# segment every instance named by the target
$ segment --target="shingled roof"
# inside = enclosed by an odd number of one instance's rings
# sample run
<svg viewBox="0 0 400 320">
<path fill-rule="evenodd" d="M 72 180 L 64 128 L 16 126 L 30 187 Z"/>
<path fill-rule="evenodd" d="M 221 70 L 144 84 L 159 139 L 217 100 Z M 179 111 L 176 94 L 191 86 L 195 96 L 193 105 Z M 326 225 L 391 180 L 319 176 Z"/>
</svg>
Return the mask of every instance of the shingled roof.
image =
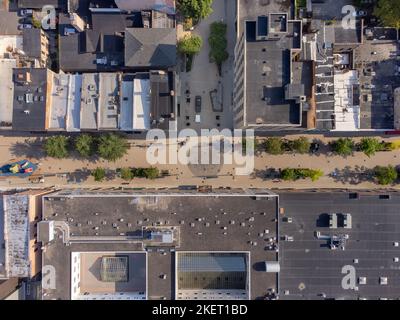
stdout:
<svg viewBox="0 0 400 320">
<path fill-rule="evenodd" d="M 166 68 L 176 65 L 176 30 L 172 28 L 127 28 L 125 32 L 125 66 L 132 67 Z"/>
</svg>

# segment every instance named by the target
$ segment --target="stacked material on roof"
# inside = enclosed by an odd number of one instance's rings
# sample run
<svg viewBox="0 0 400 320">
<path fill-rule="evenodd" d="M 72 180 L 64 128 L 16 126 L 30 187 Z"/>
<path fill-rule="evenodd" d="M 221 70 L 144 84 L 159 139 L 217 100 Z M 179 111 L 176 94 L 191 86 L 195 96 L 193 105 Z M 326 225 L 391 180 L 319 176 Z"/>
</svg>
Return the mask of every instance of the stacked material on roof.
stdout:
<svg viewBox="0 0 400 320">
<path fill-rule="evenodd" d="M 6 267 L 7 277 L 28 277 L 30 268 L 28 253 L 29 235 L 29 226 L 28 215 L 29 197 L 26 195 L 3 195 L 4 217 L 4 235 L 6 251 Z"/>
</svg>

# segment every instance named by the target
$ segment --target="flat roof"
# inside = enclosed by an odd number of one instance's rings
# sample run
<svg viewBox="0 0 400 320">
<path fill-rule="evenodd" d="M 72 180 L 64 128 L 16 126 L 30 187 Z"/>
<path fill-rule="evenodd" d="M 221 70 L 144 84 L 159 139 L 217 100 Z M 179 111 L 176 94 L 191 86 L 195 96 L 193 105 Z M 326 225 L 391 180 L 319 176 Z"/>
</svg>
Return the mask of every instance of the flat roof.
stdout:
<svg viewBox="0 0 400 320">
<path fill-rule="evenodd" d="M 126 294 L 143 292 L 145 298 L 146 289 L 146 252 L 140 252 L 118 251 L 117 252 L 107 251 L 96 251 L 94 252 L 72 252 L 72 258 L 79 257 L 79 272 L 80 286 L 79 284 L 80 293 L 74 296 L 75 299 L 86 299 L 88 294 L 99 299 L 108 295 L 126 293 Z M 78 273 L 73 273 L 73 276 L 77 276 Z"/>
<path fill-rule="evenodd" d="M 20 35 L 21 31 L 19 30 L 18 29 L 18 24 L 19 19 L 18 14 L 16 11 L 12 11 L 0 10 L 0 34 L 3 35 Z"/>
<path fill-rule="evenodd" d="M 51 93 L 49 98 L 51 99 L 50 106 L 50 113 L 49 130 L 55 130 L 80 131 L 80 112 L 82 81 L 82 75 L 74 74 L 76 75 L 66 74 L 54 74 Z"/>
<path fill-rule="evenodd" d="M 400 203 L 400 193 L 381 190 L 368 192 L 331 192 L 327 191 L 311 192 L 278 192 L 280 199 L 280 206 L 284 208 L 284 214 L 280 219 L 280 236 L 288 235 L 293 237 L 294 242 L 280 241 L 280 299 L 321 299 L 321 295 L 325 294 L 326 298 L 345 299 L 356 299 L 360 298 L 375 299 L 382 297 L 397 300 L 400 296 L 400 270 L 394 258 L 400 256 L 400 251 L 393 244 L 400 241 L 399 231 L 400 225 L 400 218 L 398 214 Z M 330 213 L 349 213 L 352 217 L 352 229 L 339 228 L 335 229 L 329 229 L 329 217 Z M 317 239 L 315 235 L 316 230 L 327 236 L 348 234 L 345 250 L 338 249 L 332 251 L 328 246 L 327 240 Z M 345 274 L 342 269 L 347 266 L 354 267 L 356 279 L 357 290 L 345 289 L 341 286 Z M 388 285 L 380 285 L 380 277 L 388 277 Z M 367 284 L 358 283 L 359 277 L 367 277 Z M 293 222 L 289 223 L 282 221 L 283 217 L 291 217 Z"/>
<path fill-rule="evenodd" d="M 40 9 L 44 6 L 46 5 L 50 5 L 55 7 L 58 8 L 66 1 L 60 0 L 18 0 L 18 7 L 21 8 Z"/>
<path fill-rule="evenodd" d="M 226 290 L 233 289 L 242 290 L 246 291 L 247 287 L 247 258 L 246 254 L 233 252 L 229 253 L 207 252 L 178 252 L 177 261 L 177 278 L 178 290 L 205 289 L 211 290 L 226 289 Z"/>
<path fill-rule="evenodd" d="M 133 76 L 128 79 L 123 79 L 121 86 L 121 113 L 120 120 L 121 118 L 120 129 L 125 131 L 140 130 L 150 130 L 150 114 L 151 92 L 150 80 L 148 75 L 140 75 L 137 77 Z"/>
<path fill-rule="evenodd" d="M 175 113 L 174 109 L 175 107 L 175 101 L 174 97 L 171 93 L 173 92 L 174 88 L 174 72 L 150 72 L 151 90 L 151 96 L 150 119 L 152 128 L 157 128 L 167 130 L 169 129 L 169 120 L 171 120 L 171 115 Z"/>
<path fill-rule="evenodd" d="M 42 29 L 32 28 L 30 29 L 23 29 L 23 49 L 26 54 L 30 57 L 33 58 L 40 59 L 42 55 L 41 42 L 42 44 L 41 37 L 43 32 Z"/>
<path fill-rule="evenodd" d="M 300 122 L 299 109 L 299 105 L 293 100 L 288 102 L 285 98 L 285 86 L 290 83 L 290 49 L 283 50 L 276 46 L 275 41 L 259 41 L 255 42 L 247 42 L 246 51 L 246 124 L 297 124 Z M 265 96 L 267 100 L 262 100 Z"/>
<path fill-rule="evenodd" d="M 98 115 L 99 93 L 99 74 L 95 73 L 86 73 L 82 75 L 82 85 L 80 117 L 80 128 L 83 130 L 96 130 L 98 127 Z"/>
<path fill-rule="evenodd" d="M 276 288 L 277 275 L 261 271 L 260 266 L 264 260 L 277 261 L 276 251 L 265 251 L 265 239 L 276 236 L 277 226 L 275 219 L 277 212 L 277 197 L 263 193 L 258 196 L 236 192 L 226 195 L 222 193 L 193 195 L 181 193 L 165 193 L 146 191 L 147 195 L 131 191 L 123 192 L 102 192 L 68 191 L 45 196 L 43 208 L 44 219 L 59 221 L 67 221 L 72 239 L 68 247 L 58 238 L 43 252 L 44 264 L 52 264 L 60 274 L 68 274 L 67 266 L 69 262 L 68 251 L 91 251 L 102 246 L 108 250 L 124 251 L 129 245 L 140 251 L 144 245 L 148 253 L 148 295 L 150 299 L 158 299 L 162 296 L 169 298 L 175 296 L 171 280 L 176 278 L 171 270 L 175 258 L 174 251 L 232 251 L 249 252 L 251 275 L 251 299 L 259 298 L 265 295 L 267 288 Z M 143 227 L 156 227 L 175 228 L 179 237 L 178 247 L 168 244 L 154 246 L 143 241 Z M 58 277 L 57 290 L 48 292 L 44 299 L 60 298 L 69 299 L 69 288 L 69 277 Z M 131 237 L 129 241 L 106 241 L 110 238 L 115 239 L 122 237 Z M 85 243 L 84 239 L 104 239 L 99 243 Z M 167 274 L 167 280 L 161 279 L 159 274 Z M 78 237 L 79 242 L 73 241 L 74 237 Z"/>
<path fill-rule="evenodd" d="M 44 68 L 15 68 L 13 71 L 14 91 L 13 112 L 12 126 L 13 130 L 24 131 L 42 131 L 46 130 L 47 99 L 48 77 L 48 73 L 51 72 Z"/>
<path fill-rule="evenodd" d="M 13 70 L 16 66 L 16 59 L 0 59 L 0 92 L 2 92 L 2 97 L 0 100 L 0 127 L 12 127 L 13 111 L 14 87 L 13 80 Z"/>
<path fill-rule="evenodd" d="M 99 73 L 99 102 L 98 106 L 99 118 L 99 130 L 106 129 L 118 129 L 119 118 L 120 104 L 120 75 L 116 73 Z"/>
</svg>

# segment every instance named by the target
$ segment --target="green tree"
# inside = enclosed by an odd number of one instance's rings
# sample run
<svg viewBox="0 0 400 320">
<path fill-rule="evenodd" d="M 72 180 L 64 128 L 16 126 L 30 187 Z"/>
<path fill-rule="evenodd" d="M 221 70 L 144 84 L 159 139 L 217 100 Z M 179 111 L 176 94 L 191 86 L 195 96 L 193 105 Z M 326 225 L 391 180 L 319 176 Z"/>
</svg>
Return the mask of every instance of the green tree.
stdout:
<svg viewBox="0 0 400 320">
<path fill-rule="evenodd" d="M 331 144 L 332 150 L 339 155 L 344 156 L 348 156 L 352 154 L 354 149 L 354 147 L 355 145 L 353 140 L 349 138 L 339 138 L 339 139 Z"/>
<path fill-rule="evenodd" d="M 178 0 L 177 3 L 177 8 L 180 13 L 187 19 L 188 18 L 193 18 L 193 20 L 197 22 L 207 17 L 213 12 L 212 7 L 213 0 Z"/>
<path fill-rule="evenodd" d="M 313 182 L 319 180 L 324 174 L 322 170 L 318 169 L 315 170 L 311 169 L 310 168 L 308 175 L 308 176 Z"/>
<path fill-rule="evenodd" d="M 158 168 L 152 167 L 148 168 L 136 168 L 132 170 L 134 178 L 135 177 L 151 179 L 155 179 L 159 177 L 160 175 Z"/>
<path fill-rule="evenodd" d="M 132 168 L 121 168 L 120 173 L 121 178 L 124 180 L 132 180 L 133 178 L 133 173 L 131 169 Z"/>
<path fill-rule="evenodd" d="M 230 57 L 227 51 L 226 52 L 227 46 L 227 41 L 226 37 L 227 29 L 227 25 L 222 22 L 213 22 L 210 27 L 210 35 L 208 40 L 210 45 L 210 51 L 209 55 L 211 61 L 216 63 L 218 67 L 219 73 L 221 76 L 221 71 L 222 63 Z"/>
<path fill-rule="evenodd" d="M 381 142 L 377 139 L 375 138 L 365 137 L 367 138 L 362 138 L 360 143 L 359 146 L 360 150 L 366 155 L 369 157 L 373 155 L 377 152 L 382 150 L 383 146 Z"/>
<path fill-rule="evenodd" d="M 160 176 L 160 172 L 159 172 L 158 168 L 155 167 L 145 168 L 145 175 L 147 179 L 151 179 L 152 180 L 158 178 Z"/>
<path fill-rule="evenodd" d="M 378 17 L 381 21 L 385 27 L 390 27 L 398 29 L 400 28 L 400 1 L 386 0 L 379 0 L 376 5 L 375 9 L 374 10 L 374 15 Z"/>
<path fill-rule="evenodd" d="M 38 19 L 33 16 L 32 17 L 32 23 L 33 27 L 38 29 L 42 28 L 42 21 Z"/>
<path fill-rule="evenodd" d="M 311 144 L 308 138 L 304 137 L 299 137 L 298 139 L 294 140 L 292 144 L 293 150 L 299 153 L 304 154 L 309 153 Z"/>
<path fill-rule="evenodd" d="M 281 171 L 281 179 L 285 180 L 286 181 L 294 181 L 298 179 L 296 174 L 295 169 L 291 168 L 286 168 Z"/>
<path fill-rule="evenodd" d="M 264 144 L 265 146 L 266 152 L 274 155 L 278 155 L 283 153 L 284 149 L 284 144 L 282 140 L 280 138 L 276 137 L 271 137 L 266 140 Z"/>
<path fill-rule="evenodd" d="M 281 178 L 284 180 L 290 181 L 294 181 L 300 179 L 304 179 L 309 178 L 313 181 L 317 181 L 317 180 L 324 175 L 323 171 L 318 169 L 297 168 L 286 168 L 281 171 Z"/>
<path fill-rule="evenodd" d="M 111 133 L 103 135 L 99 138 L 98 143 L 98 152 L 99 156 L 107 160 L 111 161 L 115 161 L 123 157 L 128 152 L 129 146 L 126 139 L 119 135 Z"/>
<path fill-rule="evenodd" d="M 99 182 L 103 181 L 106 175 L 106 172 L 104 168 L 98 167 L 92 171 L 91 174 L 94 177 L 95 181 Z"/>
<path fill-rule="evenodd" d="M 386 167 L 384 166 L 376 166 L 374 169 L 374 174 L 379 184 L 384 185 L 392 184 L 396 181 L 398 177 L 398 173 L 396 169 L 392 166 L 390 165 Z"/>
<path fill-rule="evenodd" d="M 200 52 L 203 43 L 201 37 L 196 35 L 186 35 L 185 37 L 181 39 L 178 43 L 178 50 L 180 53 L 192 56 Z"/>
<path fill-rule="evenodd" d="M 57 158 L 61 159 L 63 158 L 67 158 L 69 154 L 69 138 L 65 136 L 55 136 L 47 138 L 44 144 L 44 150 L 49 157 Z"/>
<path fill-rule="evenodd" d="M 75 148 L 81 156 L 85 157 L 89 157 L 93 155 L 95 152 L 95 140 L 92 135 L 86 134 L 80 134 L 75 140 Z"/>
</svg>

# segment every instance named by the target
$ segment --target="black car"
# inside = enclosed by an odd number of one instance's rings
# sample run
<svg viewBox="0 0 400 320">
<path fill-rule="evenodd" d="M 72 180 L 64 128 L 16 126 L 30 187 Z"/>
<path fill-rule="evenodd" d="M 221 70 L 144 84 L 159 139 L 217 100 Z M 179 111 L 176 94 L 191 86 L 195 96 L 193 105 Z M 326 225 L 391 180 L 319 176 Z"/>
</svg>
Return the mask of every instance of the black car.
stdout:
<svg viewBox="0 0 400 320">
<path fill-rule="evenodd" d="M 197 113 L 201 113 L 201 108 L 202 100 L 201 96 L 196 96 L 195 99 L 195 112 Z"/>
</svg>

